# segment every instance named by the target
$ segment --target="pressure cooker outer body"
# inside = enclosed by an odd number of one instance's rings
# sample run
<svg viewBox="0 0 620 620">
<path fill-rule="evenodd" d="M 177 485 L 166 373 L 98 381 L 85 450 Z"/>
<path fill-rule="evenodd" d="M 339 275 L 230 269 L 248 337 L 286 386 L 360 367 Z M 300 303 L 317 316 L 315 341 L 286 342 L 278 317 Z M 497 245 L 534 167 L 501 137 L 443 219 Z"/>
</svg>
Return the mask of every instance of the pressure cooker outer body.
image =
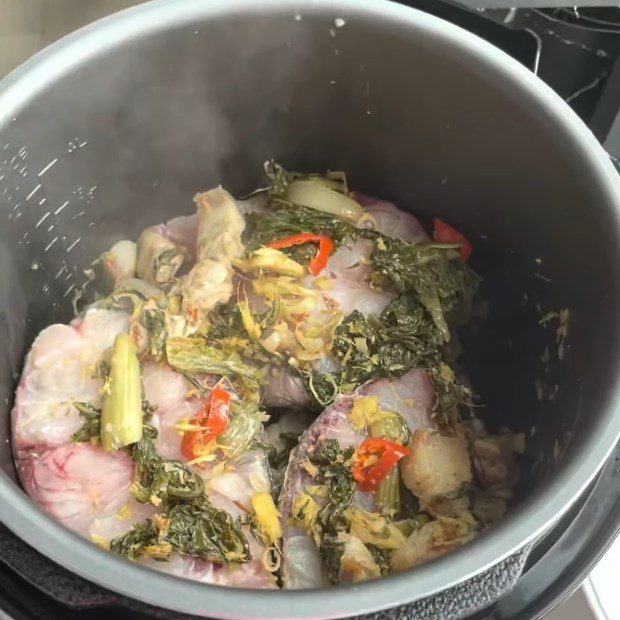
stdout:
<svg viewBox="0 0 620 620">
<path fill-rule="evenodd" d="M 0 466 L 0 518 L 11 530 L 54 561 L 108 589 L 172 610 L 216 617 L 330 617 L 358 614 L 423 598 L 473 577 L 527 545 L 559 519 L 593 478 L 618 438 L 619 241 L 617 176 L 599 144 L 564 103 L 522 66 L 475 36 L 421 12 L 387 2 L 315 0 L 304 5 L 278 0 L 259 6 L 242 0 L 205 2 L 159 0 L 113 15 L 66 38 L 34 57 L 0 85 L 0 334 L 6 346 L 0 360 Z M 115 558 L 60 527 L 31 503 L 16 482 L 9 440 L 10 407 L 25 353 L 40 328 L 72 317 L 72 298 L 85 279 L 83 271 L 94 257 L 122 238 L 136 238 L 142 228 L 192 211 L 195 192 L 220 184 L 240 197 L 261 183 L 262 163 L 271 157 L 296 170 L 346 169 L 352 188 L 388 199 L 415 213 L 428 228 L 436 215 L 462 229 L 474 245 L 473 267 L 484 276 L 480 297 L 488 303 L 488 318 L 463 335 L 467 371 L 483 405 L 478 412 L 492 431 L 509 428 L 527 433 L 518 495 L 506 519 L 461 550 L 409 572 L 375 582 L 325 591 L 259 592 L 206 586 L 160 574 Z M 541 318 L 569 309 L 569 333 L 565 340 L 556 333 L 557 323 Z"/>
</svg>

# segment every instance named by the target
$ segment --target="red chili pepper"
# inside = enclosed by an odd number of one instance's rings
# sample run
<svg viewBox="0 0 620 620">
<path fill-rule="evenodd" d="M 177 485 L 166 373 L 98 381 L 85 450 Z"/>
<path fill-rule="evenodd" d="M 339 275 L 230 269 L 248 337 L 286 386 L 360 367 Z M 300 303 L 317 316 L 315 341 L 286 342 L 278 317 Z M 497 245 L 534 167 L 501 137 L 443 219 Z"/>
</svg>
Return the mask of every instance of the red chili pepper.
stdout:
<svg viewBox="0 0 620 620">
<path fill-rule="evenodd" d="M 229 419 L 231 397 L 230 393 L 221 388 L 217 387 L 212 390 L 209 404 L 204 406 L 200 414 L 191 422 L 197 426 L 201 426 L 205 429 L 201 431 L 186 431 L 183 436 L 181 451 L 184 457 L 191 461 L 197 457 L 210 441 L 224 433 L 228 427 Z"/>
<path fill-rule="evenodd" d="M 353 467 L 352 471 L 354 479 L 358 482 L 362 491 L 375 493 L 379 485 L 387 476 L 400 459 L 409 454 L 409 449 L 397 443 L 381 438 L 368 438 L 357 449 L 357 461 Z"/>
<path fill-rule="evenodd" d="M 197 322 L 198 318 L 198 310 L 192 306 L 190 306 L 188 310 L 188 314 L 192 321 Z"/>
<path fill-rule="evenodd" d="M 307 233 L 303 233 L 294 235 L 269 243 L 268 247 L 275 249 L 282 249 L 307 243 L 318 243 L 319 245 L 316 256 L 309 262 L 308 269 L 312 275 L 317 276 L 327 265 L 329 259 L 334 249 L 334 244 L 331 238 L 325 236 Z"/>
<path fill-rule="evenodd" d="M 465 236 L 456 229 L 440 219 L 434 219 L 434 232 L 433 237 L 436 242 L 441 243 L 457 244 L 460 245 L 461 260 L 464 262 L 468 261 L 472 253 L 473 249 L 471 244 Z"/>
</svg>

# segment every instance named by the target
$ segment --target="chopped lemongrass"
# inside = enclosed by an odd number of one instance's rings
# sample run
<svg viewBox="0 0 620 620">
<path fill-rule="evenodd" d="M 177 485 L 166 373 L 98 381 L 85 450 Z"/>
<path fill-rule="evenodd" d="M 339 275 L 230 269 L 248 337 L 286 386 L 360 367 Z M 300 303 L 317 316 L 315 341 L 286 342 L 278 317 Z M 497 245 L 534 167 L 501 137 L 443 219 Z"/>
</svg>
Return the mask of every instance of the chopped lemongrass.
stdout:
<svg viewBox="0 0 620 620">
<path fill-rule="evenodd" d="M 193 424 L 188 422 L 179 422 L 174 425 L 174 428 L 179 431 L 186 432 L 201 432 L 205 431 L 205 427 L 197 424 Z"/>
<path fill-rule="evenodd" d="M 244 259 L 236 259 L 232 261 L 236 267 L 245 272 L 260 271 L 271 272 L 296 278 L 300 278 L 304 276 L 305 270 L 303 266 L 290 258 L 283 252 L 279 250 L 267 247 L 261 247 L 253 252 L 250 256 Z"/>
<path fill-rule="evenodd" d="M 269 571 L 273 573 L 277 572 L 279 570 L 281 563 L 281 553 L 276 545 L 274 545 L 264 550 L 262 558 L 262 562 L 264 567 Z"/>
<path fill-rule="evenodd" d="M 260 339 L 262 332 L 260 324 L 257 322 L 252 314 L 247 297 L 244 299 L 239 301 L 238 305 L 242 320 L 243 325 L 250 337 L 255 340 Z"/>
<path fill-rule="evenodd" d="M 374 437 L 381 437 L 401 442 L 407 444 L 410 437 L 410 433 L 409 429 L 401 416 L 395 413 L 379 411 L 380 415 L 368 420 L 370 433 Z M 395 466 L 389 473 L 385 479 L 380 482 L 376 492 L 375 499 L 377 507 L 383 514 L 392 515 L 400 510 L 400 474 L 398 466 Z"/>
<path fill-rule="evenodd" d="M 430 517 L 425 513 L 419 513 L 413 517 L 391 522 L 405 537 L 409 537 L 414 532 L 430 521 Z"/>
<path fill-rule="evenodd" d="M 110 551 L 110 541 L 96 534 L 92 534 L 91 537 L 92 542 L 98 546 L 106 551 Z"/>
<path fill-rule="evenodd" d="M 364 210 L 359 203 L 341 193 L 334 190 L 317 180 L 295 180 L 288 185 L 285 196 L 286 200 L 292 203 L 335 215 L 356 222 L 365 214 Z"/>
<path fill-rule="evenodd" d="M 129 520 L 133 518 L 133 512 L 128 502 L 126 502 L 117 513 L 115 513 L 114 517 L 119 520 Z"/>
<path fill-rule="evenodd" d="M 400 476 L 398 467 L 394 467 L 383 481 L 379 485 L 375 496 L 375 500 L 377 508 L 382 514 L 391 515 L 397 513 L 400 509 Z"/>
<path fill-rule="evenodd" d="M 379 399 L 375 396 L 357 396 L 354 400 L 351 410 L 348 417 L 350 423 L 354 430 L 361 431 L 365 429 L 369 423 L 374 422 L 379 411 Z"/>
<path fill-rule="evenodd" d="M 212 453 L 206 453 L 198 456 L 190 461 L 187 462 L 187 465 L 190 466 L 197 465 L 206 462 L 211 462 L 216 459 L 216 455 Z"/>
<path fill-rule="evenodd" d="M 319 516 L 320 508 L 318 504 L 312 496 L 307 493 L 300 493 L 294 500 L 289 517 L 292 523 L 298 526 L 303 527 L 312 533 Z"/>
<path fill-rule="evenodd" d="M 365 213 L 357 220 L 356 225 L 357 228 L 368 228 L 376 230 L 378 226 L 376 219 L 371 213 Z"/>
<path fill-rule="evenodd" d="M 272 497 L 269 493 L 265 492 L 256 495 L 251 498 L 251 504 L 255 514 L 257 521 L 262 533 L 268 540 L 271 545 L 275 544 L 282 536 L 282 528 L 280 519 L 280 515 L 276 507 Z"/>
<path fill-rule="evenodd" d="M 147 546 L 143 548 L 143 553 L 146 557 L 153 558 L 157 560 L 168 560 L 170 555 L 172 552 L 172 546 L 168 543 L 160 544 Z"/>
<path fill-rule="evenodd" d="M 135 345 L 128 334 L 118 334 L 115 340 L 111 362 L 110 373 L 103 399 L 103 404 L 101 418 L 101 440 L 103 447 L 106 451 L 117 450 L 125 446 L 138 442 L 142 437 L 143 424 L 142 399 L 140 368 Z"/>
</svg>

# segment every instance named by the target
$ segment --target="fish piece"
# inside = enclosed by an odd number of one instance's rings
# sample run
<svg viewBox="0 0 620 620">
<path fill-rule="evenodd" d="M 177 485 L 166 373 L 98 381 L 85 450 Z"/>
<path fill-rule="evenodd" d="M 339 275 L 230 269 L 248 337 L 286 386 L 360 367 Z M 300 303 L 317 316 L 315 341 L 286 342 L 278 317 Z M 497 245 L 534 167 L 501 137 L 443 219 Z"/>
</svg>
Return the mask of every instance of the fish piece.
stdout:
<svg viewBox="0 0 620 620">
<path fill-rule="evenodd" d="M 166 364 L 147 362 L 143 367 L 143 384 L 147 401 L 157 407 L 151 422 L 158 429 L 157 452 L 165 458 L 186 461 L 181 451 L 182 436 L 175 426 L 182 420 L 191 420 L 196 417 L 204 404 L 188 381 Z M 245 519 L 252 514 L 251 498 L 259 493 L 270 492 L 271 482 L 265 451 L 256 449 L 247 452 L 235 460 L 229 460 L 224 464 L 217 462 L 204 462 L 197 470 L 205 482 L 206 493 L 215 507 L 226 511 L 235 517 Z M 221 566 L 196 558 L 174 555 L 169 562 L 162 563 L 143 558 L 139 562 L 156 569 L 199 581 L 236 587 L 269 588 L 278 587 L 273 576 L 263 563 L 264 550 L 254 538 L 247 526 L 243 530 L 249 543 L 252 559 L 249 564 Z M 214 385 L 219 377 L 204 377 L 204 385 Z"/>
<path fill-rule="evenodd" d="M 196 259 L 196 254 L 198 231 L 198 214 L 180 216 L 172 219 L 156 228 L 159 232 L 167 237 L 176 244 L 184 247 L 193 261 Z M 245 200 L 234 200 L 242 217 L 253 212 L 260 212 L 266 208 L 267 197 L 264 193 Z"/>
<path fill-rule="evenodd" d="M 303 466 L 304 458 L 326 439 L 337 439 L 341 448 L 358 445 L 369 435 L 364 431 L 356 431 L 349 422 L 348 416 L 356 396 L 377 396 L 382 409 L 400 414 L 412 431 L 421 428 L 432 428 L 434 424 L 431 417 L 435 396 L 433 387 L 424 370 L 413 368 L 398 379 L 383 379 L 371 382 L 358 389 L 355 395 L 338 397 L 316 420 L 303 435 L 298 446 L 292 453 L 279 502 L 279 508 L 283 522 L 283 546 L 282 575 L 284 587 L 294 589 L 325 586 L 325 579 L 320 569 L 321 563 L 318 549 L 306 530 L 291 523 L 289 519 L 295 499 L 316 484 Z M 357 490 L 354 502 L 366 510 L 374 510 L 374 495 Z"/>
<path fill-rule="evenodd" d="M 143 383 L 146 397 L 149 402 L 157 407 L 151 423 L 158 429 L 157 450 L 160 455 L 167 459 L 187 461 L 181 450 L 182 436 L 175 426 L 182 420 L 193 420 L 203 407 L 203 400 L 196 395 L 195 391 L 187 380 L 167 365 L 148 362 L 143 367 Z M 227 460 L 224 467 L 218 462 L 204 462 L 198 470 L 204 480 L 208 494 L 213 491 L 226 498 L 233 504 L 247 513 L 251 512 L 251 499 L 253 495 L 270 491 L 270 476 L 265 454 L 263 450 L 251 450 L 234 460 Z M 207 385 L 217 383 L 218 377 L 210 377 L 203 382 Z"/>
<path fill-rule="evenodd" d="M 195 557 L 177 554 L 173 554 L 168 562 L 163 562 L 147 558 L 140 558 L 137 562 L 146 567 L 187 579 L 206 583 L 232 587 L 259 589 L 276 589 L 275 577 L 265 569 L 260 560 L 241 565 L 229 566 L 218 564 Z"/>
<path fill-rule="evenodd" d="M 129 315 L 123 312 L 92 309 L 69 325 L 53 325 L 41 332 L 28 355 L 12 414 L 14 455 L 18 474 L 25 490 L 39 506 L 62 524 L 88 539 L 104 546 L 109 540 L 126 532 L 155 513 L 154 506 L 137 502 L 130 491 L 136 467 L 128 451 L 105 452 L 100 446 L 89 443 L 71 443 L 73 433 L 81 427 L 83 421 L 72 404 L 76 400 L 88 401 L 99 407 L 102 381 L 92 376 L 103 352 L 112 345 L 117 334 L 129 330 Z M 150 422 L 158 429 L 157 450 L 164 458 L 184 460 L 180 452 L 181 436 L 174 425 L 181 419 L 192 419 L 203 405 L 191 384 L 167 365 L 148 361 L 141 367 L 145 397 L 156 409 Z M 253 449 L 238 459 L 219 466 L 208 464 L 199 470 L 205 482 L 207 494 L 216 507 L 226 510 L 236 517 L 246 517 L 252 513 L 251 500 L 254 495 L 270 491 L 270 479 L 265 452 Z M 173 554 L 169 562 L 159 562 L 142 558 L 139 562 L 160 571 L 205 582 L 242 587 L 277 588 L 274 576 L 263 563 L 264 548 L 252 537 L 249 527 L 243 526 L 253 556 L 249 564 L 222 566 L 196 558 Z"/>
<path fill-rule="evenodd" d="M 210 259 L 222 262 L 227 262 L 242 255 L 244 250 L 241 240 L 241 235 L 245 227 L 245 219 L 241 214 L 233 197 L 220 186 L 211 190 L 196 195 L 194 199 L 198 210 L 197 255 L 198 261 Z"/>
<path fill-rule="evenodd" d="M 76 401 L 88 401 L 99 407 L 101 401 L 100 394 L 101 380 L 94 377 L 96 366 L 105 350 L 112 345 L 117 334 L 129 330 L 129 315 L 123 312 L 98 309 L 90 309 L 83 318 L 77 319 L 69 325 L 53 325 L 43 330 L 36 339 L 28 355 L 16 394 L 15 404 L 12 413 L 12 426 L 13 448 L 16 455 L 22 450 L 31 446 L 61 445 L 70 441 L 72 434 L 80 428 L 83 421 L 72 403 Z"/>
<path fill-rule="evenodd" d="M 371 240 L 359 239 L 350 246 L 344 245 L 330 258 L 327 271 L 332 279 L 331 287 L 325 293 L 339 303 L 342 312 L 347 315 L 356 310 L 366 314 L 378 314 L 396 297 L 396 293 L 371 289 L 367 283 L 373 270 L 364 263 L 370 258 L 374 245 Z M 365 207 L 367 214 L 374 217 L 376 230 L 388 236 L 402 239 L 411 243 L 417 243 L 429 240 L 420 223 L 414 216 L 399 209 L 392 203 L 364 196 L 356 193 L 354 198 Z"/>
<path fill-rule="evenodd" d="M 197 224 L 196 253 L 197 261 L 183 281 L 181 287 L 184 311 L 191 315 L 194 311 L 207 312 L 218 304 L 229 300 L 233 290 L 233 277 L 232 260 L 241 256 L 243 249 L 241 235 L 245 227 L 245 220 L 231 195 L 222 188 L 218 187 L 209 191 L 196 195 L 195 200 L 198 209 Z"/>
<path fill-rule="evenodd" d="M 372 272 L 371 266 L 363 263 L 370 257 L 374 244 L 371 240 L 359 239 L 351 247 L 341 246 L 328 262 L 327 274 L 331 279 L 331 286 L 325 291 L 325 295 L 336 301 L 343 314 L 347 315 L 357 310 L 366 315 L 371 314 L 379 314 L 397 295 L 392 292 L 371 289 L 368 283 Z"/>
<path fill-rule="evenodd" d="M 19 460 L 18 471 L 25 490 L 41 507 L 63 525 L 96 543 L 104 545 L 111 539 L 122 534 L 154 514 L 155 510 L 151 505 L 138 503 L 130 493 L 134 472 L 134 464 L 127 452 L 108 453 L 98 446 L 83 443 L 45 449 L 41 452 L 33 450 Z M 141 558 L 139 562 L 160 571 L 204 582 L 240 587 L 275 588 L 274 578 L 262 563 L 263 548 L 252 538 L 249 528 L 244 528 L 253 558 L 247 565 L 223 566 L 197 558 L 173 554 L 169 562 L 159 562 Z M 215 506 L 228 511 L 236 517 L 246 516 L 250 512 L 239 507 L 237 502 L 210 491 L 209 496 Z M 264 477 L 258 485 L 262 490 L 269 482 L 262 471 Z M 221 486 L 226 489 L 227 481 L 223 480 Z"/>
<path fill-rule="evenodd" d="M 155 407 L 158 415 L 162 412 L 175 405 L 186 400 L 189 392 L 193 389 L 191 385 L 183 375 L 174 371 L 168 364 L 149 361 L 142 364 L 142 380 L 146 400 Z"/>
<path fill-rule="evenodd" d="M 229 502 L 235 505 L 244 516 L 252 513 L 251 499 L 256 495 L 270 492 L 271 483 L 269 470 L 265 451 L 256 449 L 249 451 L 234 461 L 228 461 L 222 471 L 218 471 L 217 465 L 204 468 L 203 476 L 209 496 L 225 498 Z M 227 509 L 232 515 L 236 512 Z"/>
<path fill-rule="evenodd" d="M 410 213 L 397 208 L 395 204 L 391 202 L 368 196 L 358 192 L 354 192 L 353 196 L 375 220 L 377 230 L 382 233 L 393 238 L 400 238 L 411 243 L 420 243 L 427 242 L 431 239 L 427 234 L 418 220 Z"/>
<path fill-rule="evenodd" d="M 135 242 L 128 240 L 121 240 L 115 244 L 106 252 L 101 255 L 101 261 L 104 272 L 109 282 L 114 286 L 121 280 L 134 277 L 135 275 L 137 260 L 137 246 Z"/>
<path fill-rule="evenodd" d="M 202 401 L 194 395 L 192 386 L 182 375 L 174 371 L 168 364 L 151 362 L 146 362 L 142 367 L 142 376 L 145 399 L 156 408 L 151 422 L 158 431 L 156 446 L 159 454 L 166 459 L 179 460 L 186 460 L 181 453 L 182 434 L 174 427 L 182 420 L 191 420 L 195 418 L 203 406 Z"/>
<path fill-rule="evenodd" d="M 92 540 L 109 539 L 130 529 L 133 524 L 143 520 L 153 513 L 152 507 L 140 504 L 131 496 L 130 489 L 134 472 L 134 464 L 129 454 L 125 452 L 107 453 L 101 447 L 85 443 L 45 448 L 32 448 L 22 454 L 17 463 L 17 469 L 24 489 L 43 509 L 68 528 Z"/>
<path fill-rule="evenodd" d="M 343 244 L 329 260 L 327 268 L 320 274 L 323 279 L 327 276 L 330 284 L 324 289 L 319 289 L 324 297 L 337 303 L 340 311 L 346 316 L 356 310 L 366 315 L 379 314 L 397 295 L 393 292 L 372 289 L 368 284 L 372 271 L 371 267 L 365 263 L 370 257 L 374 245 L 372 241 L 367 239 L 358 239 L 351 245 Z M 377 231 L 392 237 L 399 237 L 412 243 L 424 242 L 429 240 L 421 225 L 414 216 L 399 209 L 392 203 L 355 193 L 355 198 L 375 220 Z M 275 369 L 265 387 L 263 401 L 266 406 L 280 407 L 309 406 L 311 401 L 303 382 L 296 373 L 280 366 Z M 321 372 L 326 372 L 319 365 L 331 364 L 331 371 L 337 364 L 334 359 L 317 362 L 316 369 Z M 308 275 L 304 282 L 304 286 L 312 286 L 316 279 Z"/>
<path fill-rule="evenodd" d="M 193 262 L 196 257 L 197 236 L 198 226 L 198 214 L 181 216 L 171 219 L 165 224 L 156 228 L 174 243 L 185 248 Z"/>
<path fill-rule="evenodd" d="M 421 369 L 412 369 L 397 379 L 380 379 L 363 386 L 359 391 L 360 395 L 377 396 L 382 409 L 398 413 L 403 417 L 412 431 L 422 428 L 434 428 L 431 415 L 435 400 L 435 392 L 426 372 Z"/>
<path fill-rule="evenodd" d="M 297 374 L 285 367 L 281 366 L 277 366 L 270 372 L 269 379 L 266 383 L 264 388 L 262 402 L 268 407 L 288 408 L 309 406 L 312 403 L 310 397 L 302 380 Z"/>
</svg>

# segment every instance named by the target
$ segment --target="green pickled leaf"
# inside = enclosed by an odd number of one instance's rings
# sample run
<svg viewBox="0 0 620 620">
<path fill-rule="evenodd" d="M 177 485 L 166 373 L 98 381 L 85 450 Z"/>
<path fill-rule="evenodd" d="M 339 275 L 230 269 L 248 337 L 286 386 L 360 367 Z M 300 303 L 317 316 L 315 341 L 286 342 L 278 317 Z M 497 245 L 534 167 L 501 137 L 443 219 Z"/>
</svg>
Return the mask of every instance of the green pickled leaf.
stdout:
<svg viewBox="0 0 620 620">
<path fill-rule="evenodd" d="M 383 236 L 380 243 L 376 243 L 369 262 L 373 268 L 372 283 L 381 288 L 395 290 L 402 294 L 414 295 L 418 302 L 422 304 L 431 316 L 436 328 L 446 343 L 450 338 L 448 324 L 453 322 L 462 323 L 468 320 L 471 308 L 471 301 L 478 287 L 480 280 L 479 276 L 460 260 L 460 254 L 457 248 L 448 245 L 434 244 L 411 244 L 404 241 Z"/>
<path fill-rule="evenodd" d="M 244 362 L 239 355 L 233 352 L 224 352 L 206 344 L 202 338 L 168 338 L 166 345 L 166 351 L 168 363 L 177 370 L 190 373 L 202 373 L 229 376 L 233 375 L 241 378 L 250 389 L 258 389 L 262 378 L 262 371 Z"/>
<path fill-rule="evenodd" d="M 110 546 L 111 552 L 133 559 L 144 555 L 165 561 L 172 550 L 221 563 L 241 563 L 250 561 L 251 557 L 247 540 L 241 529 L 241 524 L 228 513 L 213 506 L 206 495 L 202 477 L 181 461 L 163 459 L 158 453 L 156 447 L 157 430 L 145 424 L 142 439 L 131 447 L 132 457 L 136 465 L 132 490 L 134 497 L 142 503 L 151 503 L 159 509 L 157 517 L 135 525 L 130 531 L 112 540 Z"/>
<path fill-rule="evenodd" d="M 356 229 L 338 216 L 318 211 L 314 209 L 295 205 L 280 204 L 266 213 L 248 214 L 247 237 L 248 249 L 252 249 L 295 234 L 306 233 L 319 234 L 331 237 L 337 248 L 350 235 L 354 233 Z M 312 249 L 296 249 L 293 254 L 300 259 L 305 259 L 299 253 L 311 253 Z M 313 249 L 315 255 L 316 253 L 316 245 Z"/>
<path fill-rule="evenodd" d="M 166 319 L 166 311 L 156 308 L 147 308 L 142 311 L 140 319 L 141 323 L 150 333 L 150 340 L 149 353 L 156 361 L 160 361 L 164 358 L 166 350 L 165 348 L 168 335 Z"/>
<path fill-rule="evenodd" d="M 253 447 L 262 430 L 261 414 L 257 406 L 253 403 L 234 404 L 231 418 L 228 426 L 226 430 L 217 440 L 218 446 L 223 449 L 226 457 L 233 460 L 237 459 Z"/>
<path fill-rule="evenodd" d="M 245 563 L 250 561 L 251 557 L 247 540 L 241 531 L 239 522 L 226 512 L 215 508 L 204 495 L 190 501 L 169 505 L 157 519 L 149 519 L 136 525 L 128 532 L 112 540 L 109 549 L 114 553 L 130 559 L 135 559 L 143 555 L 151 556 L 160 549 L 162 554 L 157 559 L 167 559 L 171 551 L 194 556 L 218 563 Z"/>
<path fill-rule="evenodd" d="M 348 524 L 344 516 L 345 511 L 351 506 L 355 493 L 355 484 L 349 462 L 355 452 L 354 448 L 341 449 L 336 439 L 326 439 L 320 443 L 314 453 L 309 456 L 310 462 L 319 467 L 319 482 L 328 486 L 328 502 L 321 510 L 319 518 L 323 531 L 334 535 L 346 529 Z"/>
<path fill-rule="evenodd" d="M 101 419 L 101 409 L 95 408 L 91 403 L 85 402 L 74 402 L 73 404 L 78 411 L 80 416 L 84 419 L 82 426 L 73 434 L 72 439 L 73 443 L 83 442 L 87 442 L 100 437 Z"/>
</svg>

